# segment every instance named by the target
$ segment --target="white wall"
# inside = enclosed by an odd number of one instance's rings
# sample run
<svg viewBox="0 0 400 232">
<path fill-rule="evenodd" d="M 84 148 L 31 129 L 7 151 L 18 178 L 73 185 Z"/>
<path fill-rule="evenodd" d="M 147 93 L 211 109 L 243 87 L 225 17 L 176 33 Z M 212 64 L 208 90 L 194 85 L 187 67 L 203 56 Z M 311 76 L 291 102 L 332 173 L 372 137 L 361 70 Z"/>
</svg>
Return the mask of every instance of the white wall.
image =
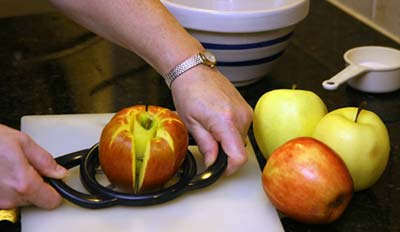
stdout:
<svg viewBox="0 0 400 232">
<path fill-rule="evenodd" d="M 328 0 L 328 1 L 350 14 L 372 27 L 386 35 L 399 43 L 400 43 L 400 0 Z"/>
</svg>

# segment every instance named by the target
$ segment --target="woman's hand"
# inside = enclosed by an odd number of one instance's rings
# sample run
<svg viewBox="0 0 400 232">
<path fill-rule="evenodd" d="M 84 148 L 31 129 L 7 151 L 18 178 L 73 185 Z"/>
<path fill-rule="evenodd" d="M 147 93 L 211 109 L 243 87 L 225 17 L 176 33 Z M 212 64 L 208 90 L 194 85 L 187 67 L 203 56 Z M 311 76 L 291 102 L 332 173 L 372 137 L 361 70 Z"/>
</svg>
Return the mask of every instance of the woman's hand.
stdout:
<svg viewBox="0 0 400 232">
<path fill-rule="evenodd" d="M 57 207 L 61 202 L 61 196 L 49 184 L 45 183 L 41 176 L 45 176 L 59 179 L 65 177 L 67 170 L 61 166 L 57 164 L 50 154 L 38 145 L 27 135 L 21 132 L 0 124 L 0 208 L 4 209 L 8 209 L 32 204 L 42 208 L 51 209 Z"/>
<path fill-rule="evenodd" d="M 225 174 L 229 175 L 233 173 L 247 161 L 247 156 L 245 146 L 245 141 L 252 119 L 253 111 L 234 86 L 216 69 L 212 69 L 204 65 L 199 65 L 184 73 L 173 82 L 171 88 L 174 101 L 177 111 L 186 124 L 197 143 L 201 152 L 205 155 L 205 161 L 207 165 L 212 164 L 216 159 L 218 152 L 218 143 L 221 143 L 223 149 L 228 156 L 228 166 Z"/>
</svg>

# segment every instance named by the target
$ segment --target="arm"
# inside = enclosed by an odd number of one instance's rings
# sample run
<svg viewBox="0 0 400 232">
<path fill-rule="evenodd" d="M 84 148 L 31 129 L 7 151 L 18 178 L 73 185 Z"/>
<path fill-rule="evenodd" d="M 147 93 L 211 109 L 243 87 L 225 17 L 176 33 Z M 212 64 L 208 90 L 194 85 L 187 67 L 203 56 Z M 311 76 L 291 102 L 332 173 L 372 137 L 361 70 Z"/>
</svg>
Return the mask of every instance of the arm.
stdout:
<svg viewBox="0 0 400 232">
<path fill-rule="evenodd" d="M 185 30 L 158 0 L 82 0 L 78 1 L 64 0 L 51 0 L 54 4 L 73 19 L 90 30 L 107 39 L 134 52 L 139 55 L 163 75 L 187 58 L 203 50 L 202 45 Z M 228 163 L 227 174 L 231 174 L 246 162 L 247 158 L 244 143 L 252 118 L 252 110 L 233 85 L 216 69 L 211 69 L 203 65 L 199 65 L 186 72 L 175 80 L 171 87 L 173 99 L 177 110 L 197 142 L 201 151 L 205 156 L 206 163 L 210 164 L 215 161 L 217 155 L 219 142 L 228 156 Z"/>
<path fill-rule="evenodd" d="M 187 33 L 164 7 L 158 0 L 116 0 L 112 1 L 106 0 L 86 0 L 80 1 L 58 0 L 52 0 L 50 1 L 67 15 L 80 24 L 99 35 L 123 47 L 136 53 L 140 56 L 156 69 L 159 73 L 164 74 L 186 58 L 191 55 L 203 50 L 201 44 Z"/>
</svg>

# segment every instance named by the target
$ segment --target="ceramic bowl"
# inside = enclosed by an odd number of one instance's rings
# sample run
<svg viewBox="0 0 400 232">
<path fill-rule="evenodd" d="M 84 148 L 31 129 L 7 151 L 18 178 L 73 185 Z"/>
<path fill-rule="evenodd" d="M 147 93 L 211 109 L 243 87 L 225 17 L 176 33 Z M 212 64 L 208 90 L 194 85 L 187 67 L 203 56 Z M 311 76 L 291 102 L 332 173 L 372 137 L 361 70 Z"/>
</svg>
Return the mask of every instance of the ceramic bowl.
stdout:
<svg viewBox="0 0 400 232">
<path fill-rule="evenodd" d="M 309 8 L 309 0 L 193 0 L 160 0 L 166 7 L 188 31 L 202 43 L 204 47 L 212 52 L 216 55 L 218 69 L 224 74 L 237 86 L 247 85 L 254 82 L 267 75 L 273 65 L 283 53 L 292 35 L 296 25 L 307 16 Z"/>
</svg>

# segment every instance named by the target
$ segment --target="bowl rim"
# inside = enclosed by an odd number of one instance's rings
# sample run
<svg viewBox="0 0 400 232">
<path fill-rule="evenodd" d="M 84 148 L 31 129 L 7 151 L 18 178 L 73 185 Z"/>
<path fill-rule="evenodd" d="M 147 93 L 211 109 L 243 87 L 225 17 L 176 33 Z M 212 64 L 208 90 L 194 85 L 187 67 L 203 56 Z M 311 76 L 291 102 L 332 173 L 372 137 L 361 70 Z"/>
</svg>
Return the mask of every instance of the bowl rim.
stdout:
<svg viewBox="0 0 400 232">
<path fill-rule="evenodd" d="M 266 14 L 271 13 L 277 11 L 281 11 L 286 10 L 289 8 L 296 7 L 303 2 L 308 1 L 306 0 L 293 0 L 290 4 L 279 6 L 281 7 L 276 7 L 272 9 L 268 9 L 248 10 L 225 10 L 227 11 L 221 10 L 202 8 L 198 8 L 187 5 L 177 3 L 172 0 L 159 0 L 165 5 L 169 5 L 192 11 L 197 11 L 212 12 L 216 14 L 228 15 L 232 15 L 261 14 Z"/>
<path fill-rule="evenodd" d="M 309 9 L 309 0 L 293 0 L 292 3 L 271 9 L 263 10 L 241 10 L 220 11 L 211 9 L 197 8 L 185 5 L 179 4 L 170 0 L 160 0 L 163 5 L 170 11 L 185 28 L 208 31 L 219 32 L 257 32 L 276 29 L 293 25 L 301 21 L 308 15 Z"/>
</svg>

